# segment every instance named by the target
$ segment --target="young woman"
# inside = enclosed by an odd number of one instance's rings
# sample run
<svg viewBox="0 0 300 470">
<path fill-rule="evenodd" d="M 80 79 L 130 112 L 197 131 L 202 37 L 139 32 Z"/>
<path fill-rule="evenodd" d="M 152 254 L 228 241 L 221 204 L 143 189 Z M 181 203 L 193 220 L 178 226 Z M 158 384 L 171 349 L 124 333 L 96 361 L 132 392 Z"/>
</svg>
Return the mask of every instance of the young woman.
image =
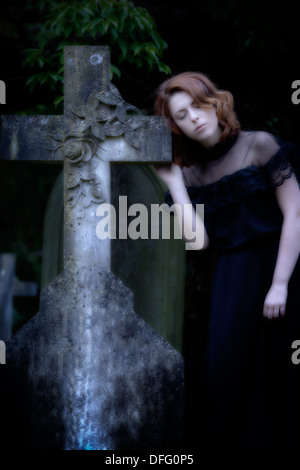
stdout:
<svg viewBox="0 0 300 470">
<path fill-rule="evenodd" d="M 169 187 L 167 201 L 171 204 L 189 205 L 204 204 L 204 222 L 194 209 L 188 219 L 183 220 L 188 230 L 194 229 L 196 219 L 205 232 L 204 243 L 197 249 L 204 249 L 211 245 L 217 250 L 217 257 L 211 299 L 211 312 L 204 371 L 205 390 L 198 400 L 206 400 L 207 420 L 205 427 L 205 445 L 219 446 L 224 445 L 234 448 L 267 448 L 280 445 L 292 447 L 299 444 L 300 367 L 293 363 L 292 358 L 294 341 L 300 340 L 300 195 L 298 177 L 300 173 L 300 154 L 295 145 L 281 142 L 267 132 L 241 130 L 235 111 L 231 92 L 219 90 L 203 73 L 186 72 L 169 79 L 160 86 L 155 103 L 156 114 L 162 115 L 177 140 L 175 148 L 179 149 L 171 166 L 157 169 L 158 174 Z"/>
</svg>

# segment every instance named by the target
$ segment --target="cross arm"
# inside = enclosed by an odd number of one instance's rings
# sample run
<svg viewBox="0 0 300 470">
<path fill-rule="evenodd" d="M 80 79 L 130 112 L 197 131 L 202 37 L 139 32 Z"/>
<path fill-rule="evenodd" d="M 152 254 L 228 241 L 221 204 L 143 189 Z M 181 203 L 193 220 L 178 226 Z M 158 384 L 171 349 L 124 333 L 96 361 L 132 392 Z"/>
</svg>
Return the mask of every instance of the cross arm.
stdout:
<svg viewBox="0 0 300 470">
<path fill-rule="evenodd" d="M 65 116 L 58 115 L 40 116 L 18 116 L 9 115 L 1 117 L 0 126 L 0 160 L 21 161 L 52 162 L 59 162 L 63 161 L 63 153 L 58 151 L 64 138 L 74 126 L 74 120 Z M 123 146 L 120 156 L 115 160 L 150 163 L 159 162 L 169 162 L 172 160 L 171 151 L 171 134 L 166 128 L 161 117 L 155 116 L 151 116 L 146 118 L 143 125 L 136 131 L 135 136 L 131 137 L 127 134 L 128 139 L 130 143 L 130 152 L 126 151 Z M 101 143 L 105 149 L 105 142 Z M 109 136 L 107 140 L 111 140 Z"/>
<path fill-rule="evenodd" d="M 58 147 L 58 141 L 56 140 L 57 130 L 59 127 L 61 134 L 71 126 L 66 117 L 58 115 L 40 116 L 33 116 L 5 115 L 1 117 L 0 134 L 0 160 L 37 161 L 61 161 L 61 153 L 54 150 Z"/>
<path fill-rule="evenodd" d="M 118 161 L 118 160 L 126 162 L 147 163 L 172 162 L 172 141 L 171 132 L 166 127 L 161 116 L 148 116 L 144 121 L 143 125 L 132 134 L 134 135 L 128 134 L 125 129 L 123 144 L 120 149 L 120 158 L 118 158 L 116 152 L 113 159 L 113 160 Z"/>
</svg>

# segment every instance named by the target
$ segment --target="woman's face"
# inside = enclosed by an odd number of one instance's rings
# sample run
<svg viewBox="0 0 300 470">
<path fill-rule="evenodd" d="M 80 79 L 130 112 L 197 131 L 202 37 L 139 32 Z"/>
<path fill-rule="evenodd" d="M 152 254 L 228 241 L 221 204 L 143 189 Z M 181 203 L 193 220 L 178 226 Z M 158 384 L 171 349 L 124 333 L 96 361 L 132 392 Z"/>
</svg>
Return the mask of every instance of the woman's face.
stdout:
<svg viewBox="0 0 300 470">
<path fill-rule="evenodd" d="M 188 137 L 198 142 L 205 147 L 208 148 L 218 143 L 222 132 L 221 128 L 220 128 L 215 108 L 212 106 L 209 108 L 202 108 L 194 102 L 192 97 L 186 92 L 183 91 L 174 93 L 169 99 L 169 108 L 172 118 L 183 133 Z"/>
</svg>

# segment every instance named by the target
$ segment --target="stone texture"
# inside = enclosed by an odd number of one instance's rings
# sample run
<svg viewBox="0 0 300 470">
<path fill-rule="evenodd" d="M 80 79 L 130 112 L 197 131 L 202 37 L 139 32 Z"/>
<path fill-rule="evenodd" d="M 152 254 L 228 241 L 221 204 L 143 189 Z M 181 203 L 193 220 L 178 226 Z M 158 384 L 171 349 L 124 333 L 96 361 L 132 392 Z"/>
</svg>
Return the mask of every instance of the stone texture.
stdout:
<svg viewBox="0 0 300 470">
<path fill-rule="evenodd" d="M 150 324 L 158 333 L 180 352 L 182 351 L 185 271 L 185 248 L 183 240 L 167 239 L 142 239 L 132 240 L 128 237 L 127 239 L 116 239 L 111 241 L 111 270 L 134 294 L 134 311 Z M 134 204 L 141 203 L 147 207 L 150 219 L 151 204 L 161 205 L 164 201 L 165 188 L 157 177 L 152 167 L 145 164 L 118 164 L 111 165 L 111 202 L 119 214 L 119 195 L 126 195 L 128 208 Z M 63 244 L 63 202 L 62 198 L 63 188 L 63 174 L 60 174 L 50 194 L 45 217 L 43 244 L 42 277 L 42 286 L 46 287 L 62 270 Z M 149 221 L 149 234 L 151 230 L 151 219 Z M 128 221 L 133 218 L 129 216 Z"/>
<path fill-rule="evenodd" d="M 160 118 L 145 118 L 136 110 L 136 118 L 126 114 L 133 108 L 123 101 L 117 90 L 108 83 L 109 48 L 93 47 L 66 47 L 65 52 L 65 116 L 46 117 L 2 117 L 1 122 L 1 158 L 52 162 L 64 160 L 64 271 L 42 291 L 39 312 L 7 342 L 7 361 L 0 391 L 2 403 L 6 403 L 6 414 L 3 418 L 4 441 L 6 447 L 30 450 L 105 449 L 178 449 L 183 440 L 183 385 L 184 363 L 182 356 L 139 317 L 134 313 L 132 293 L 110 272 L 110 240 L 100 241 L 96 235 L 96 210 L 98 205 L 110 201 L 110 161 L 171 161 L 171 138 Z"/>
<path fill-rule="evenodd" d="M 40 312 L 21 329 L 7 344 L 7 369 L 10 377 L 6 405 L 12 401 L 19 428 L 23 430 L 21 443 L 16 442 L 16 428 L 13 444 L 32 450 L 95 450 L 116 449 L 120 450 L 176 448 L 183 443 L 184 389 L 182 381 L 182 357 L 146 323 L 133 312 L 133 294 L 111 273 L 87 267 L 71 275 L 62 272 L 42 293 Z"/>
</svg>

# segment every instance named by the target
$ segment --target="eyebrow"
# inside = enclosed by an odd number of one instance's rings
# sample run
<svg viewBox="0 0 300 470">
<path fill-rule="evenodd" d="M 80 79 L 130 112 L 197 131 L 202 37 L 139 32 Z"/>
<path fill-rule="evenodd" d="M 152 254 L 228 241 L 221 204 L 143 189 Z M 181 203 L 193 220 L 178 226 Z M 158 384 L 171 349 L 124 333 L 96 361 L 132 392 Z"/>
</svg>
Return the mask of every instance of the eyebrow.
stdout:
<svg viewBox="0 0 300 470">
<path fill-rule="evenodd" d="M 175 117 L 177 114 L 181 113 L 186 111 L 186 108 L 181 108 L 183 109 L 180 109 L 176 111 L 175 112 L 173 116 Z M 194 100 L 192 99 L 190 103 L 188 104 L 191 105 L 196 104 Z"/>
<path fill-rule="evenodd" d="M 182 109 L 181 109 L 177 111 L 174 113 L 174 117 L 178 114 L 180 114 L 186 111 L 186 109 L 184 108 Z"/>
</svg>

